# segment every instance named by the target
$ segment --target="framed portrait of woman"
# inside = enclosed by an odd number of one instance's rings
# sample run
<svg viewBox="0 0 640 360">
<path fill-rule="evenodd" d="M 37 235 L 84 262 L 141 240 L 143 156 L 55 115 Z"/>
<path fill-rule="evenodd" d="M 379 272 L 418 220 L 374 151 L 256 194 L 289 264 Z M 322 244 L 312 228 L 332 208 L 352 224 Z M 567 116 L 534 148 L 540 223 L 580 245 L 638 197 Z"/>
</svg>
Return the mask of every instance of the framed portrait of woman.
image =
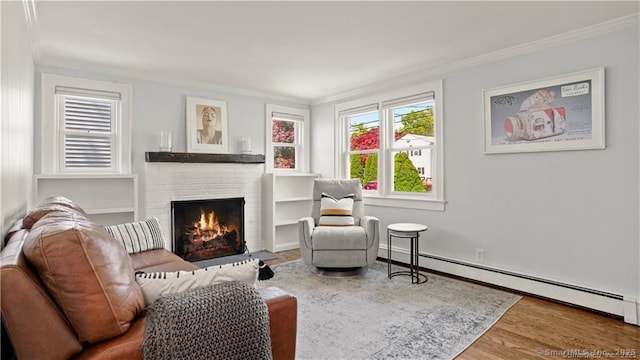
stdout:
<svg viewBox="0 0 640 360">
<path fill-rule="evenodd" d="M 224 100 L 208 99 L 188 96 L 186 99 L 187 147 L 187 152 L 208 153 L 227 153 L 229 148 L 228 143 L 228 121 L 227 102 Z"/>
</svg>

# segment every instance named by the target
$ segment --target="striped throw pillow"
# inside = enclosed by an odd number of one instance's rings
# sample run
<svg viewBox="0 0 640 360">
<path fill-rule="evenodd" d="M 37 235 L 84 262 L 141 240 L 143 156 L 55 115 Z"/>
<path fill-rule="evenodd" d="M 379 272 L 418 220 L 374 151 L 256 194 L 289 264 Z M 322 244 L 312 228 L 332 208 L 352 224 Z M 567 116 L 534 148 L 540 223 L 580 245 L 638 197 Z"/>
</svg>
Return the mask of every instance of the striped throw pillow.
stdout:
<svg viewBox="0 0 640 360">
<path fill-rule="evenodd" d="M 154 217 L 143 221 L 114 225 L 104 226 L 105 230 L 116 239 L 121 242 L 129 254 L 137 253 L 149 250 L 163 248 L 165 247 L 165 240 L 158 219 Z"/>
<path fill-rule="evenodd" d="M 333 196 L 322 192 L 321 199 L 320 217 L 318 225 L 321 226 L 353 226 L 355 223 L 352 215 L 355 196 L 355 194 L 349 194 L 340 199 L 337 199 Z"/>
</svg>

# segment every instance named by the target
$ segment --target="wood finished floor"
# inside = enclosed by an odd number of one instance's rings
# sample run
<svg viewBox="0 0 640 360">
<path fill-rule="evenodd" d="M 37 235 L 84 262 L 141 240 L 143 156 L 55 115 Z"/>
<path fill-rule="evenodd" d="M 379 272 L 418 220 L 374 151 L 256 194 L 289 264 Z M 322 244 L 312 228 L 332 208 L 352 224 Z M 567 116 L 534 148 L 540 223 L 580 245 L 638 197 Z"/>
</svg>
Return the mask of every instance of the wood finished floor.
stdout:
<svg viewBox="0 0 640 360">
<path fill-rule="evenodd" d="M 456 358 L 460 360 L 485 360 L 506 359 L 510 360 L 545 359 L 640 359 L 640 327 L 627 324 L 620 320 L 601 314 L 518 293 L 523 298 L 510 308 L 498 322 Z M 301 258 L 299 249 L 276 253 L 277 259 L 266 261 L 269 266 Z"/>
</svg>

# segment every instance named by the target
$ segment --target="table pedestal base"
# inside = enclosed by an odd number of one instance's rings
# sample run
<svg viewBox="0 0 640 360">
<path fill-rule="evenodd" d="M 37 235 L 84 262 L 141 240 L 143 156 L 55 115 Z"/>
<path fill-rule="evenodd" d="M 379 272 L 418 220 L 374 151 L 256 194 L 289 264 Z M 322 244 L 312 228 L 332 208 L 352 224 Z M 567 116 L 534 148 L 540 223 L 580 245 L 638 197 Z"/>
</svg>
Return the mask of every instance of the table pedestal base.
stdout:
<svg viewBox="0 0 640 360">
<path fill-rule="evenodd" d="M 394 228 L 400 225 L 417 225 L 415 224 L 392 224 L 387 228 L 388 252 L 387 260 L 388 270 L 388 278 L 390 279 L 395 276 L 402 275 L 410 276 L 411 278 L 412 284 L 421 284 L 427 282 L 428 279 L 426 275 L 420 273 L 419 266 L 419 232 L 426 230 L 426 225 L 423 230 L 418 227 L 417 230 L 411 229 L 403 229 L 401 230 Z M 391 267 L 392 239 L 393 237 L 400 238 L 410 238 L 410 259 L 409 270 L 403 270 L 392 272 Z"/>
</svg>

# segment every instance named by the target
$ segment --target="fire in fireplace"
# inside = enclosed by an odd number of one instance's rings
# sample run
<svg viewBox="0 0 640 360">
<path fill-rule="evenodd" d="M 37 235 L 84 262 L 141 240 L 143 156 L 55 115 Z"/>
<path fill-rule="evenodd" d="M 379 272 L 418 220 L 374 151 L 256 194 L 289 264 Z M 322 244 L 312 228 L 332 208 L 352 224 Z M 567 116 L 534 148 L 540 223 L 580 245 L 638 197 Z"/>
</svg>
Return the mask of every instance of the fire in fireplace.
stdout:
<svg viewBox="0 0 640 360">
<path fill-rule="evenodd" d="M 244 242 L 244 198 L 226 198 L 218 199 L 171 201 L 172 212 L 173 240 L 173 251 L 179 256 L 188 261 L 194 262 L 243 253 L 245 249 Z"/>
</svg>

